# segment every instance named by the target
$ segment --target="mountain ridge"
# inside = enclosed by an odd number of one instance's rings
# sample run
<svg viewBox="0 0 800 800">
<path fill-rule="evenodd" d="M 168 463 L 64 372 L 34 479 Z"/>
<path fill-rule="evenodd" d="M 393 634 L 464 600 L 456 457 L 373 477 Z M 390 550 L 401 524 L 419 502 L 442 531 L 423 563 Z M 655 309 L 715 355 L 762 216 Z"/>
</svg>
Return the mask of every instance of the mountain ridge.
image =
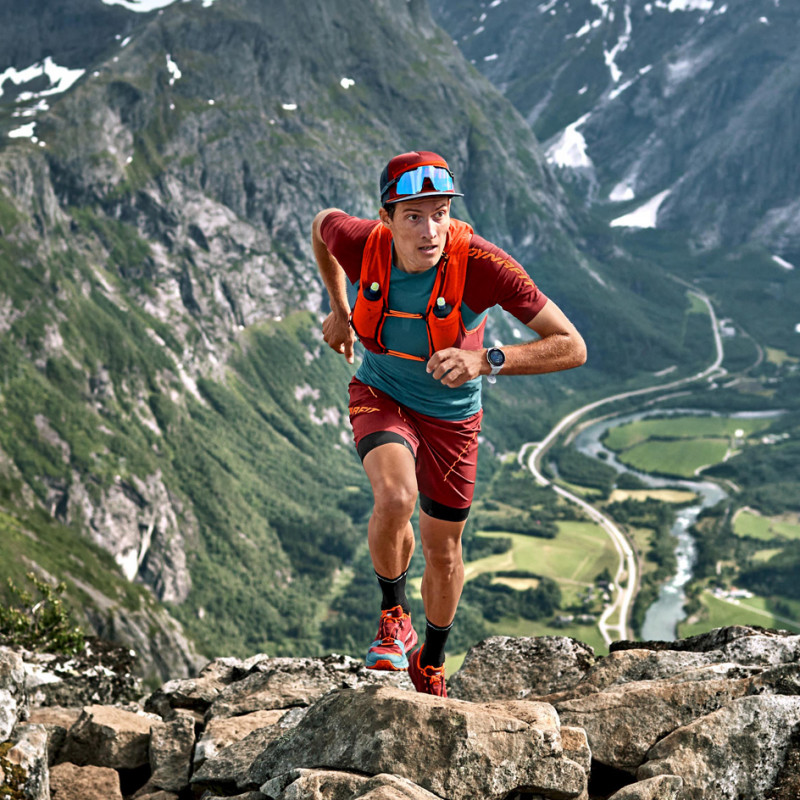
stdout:
<svg viewBox="0 0 800 800">
<path fill-rule="evenodd" d="M 449 29 L 467 57 L 510 99 L 549 148 L 570 125 L 587 149 L 577 172 L 589 177 L 588 200 L 607 208 L 611 195 L 644 201 L 667 190 L 658 211 L 660 228 L 688 231 L 702 249 L 753 241 L 793 261 L 799 252 L 796 208 L 800 185 L 784 172 L 785 165 L 797 161 L 795 121 L 800 70 L 793 44 L 800 23 L 790 7 L 767 1 L 759 2 L 638 3 L 627 0 L 552 2 L 526 6 L 518 2 L 484 4 L 475 0 L 453 3 L 431 2 L 437 20 Z M 510 23 L 516 31 L 509 48 L 503 47 Z"/>
</svg>

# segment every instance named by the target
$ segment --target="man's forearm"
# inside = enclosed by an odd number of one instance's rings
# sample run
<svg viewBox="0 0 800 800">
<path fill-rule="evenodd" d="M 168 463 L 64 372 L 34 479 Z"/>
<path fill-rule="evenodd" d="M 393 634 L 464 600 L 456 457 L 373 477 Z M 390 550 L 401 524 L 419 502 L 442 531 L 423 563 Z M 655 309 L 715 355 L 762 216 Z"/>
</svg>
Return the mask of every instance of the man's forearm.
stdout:
<svg viewBox="0 0 800 800">
<path fill-rule="evenodd" d="M 350 308 L 347 296 L 347 285 L 345 273 L 341 266 L 329 250 L 321 236 L 320 229 L 323 220 L 333 209 L 328 209 L 319 213 L 312 224 L 312 247 L 323 282 L 329 294 L 331 309 L 337 315 L 349 316 Z"/>
<path fill-rule="evenodd" d="M 541 374 L 569 369 L 582 365 L 586 359 L 586 349 L 582 338 L 577 332 L 552 333 L 540 339 L 516 345 L 503 347 L 506 359 L 500 374 L 507 375 Z M 484 371 L 488 372 L 488 364 Z"/>
</svg>

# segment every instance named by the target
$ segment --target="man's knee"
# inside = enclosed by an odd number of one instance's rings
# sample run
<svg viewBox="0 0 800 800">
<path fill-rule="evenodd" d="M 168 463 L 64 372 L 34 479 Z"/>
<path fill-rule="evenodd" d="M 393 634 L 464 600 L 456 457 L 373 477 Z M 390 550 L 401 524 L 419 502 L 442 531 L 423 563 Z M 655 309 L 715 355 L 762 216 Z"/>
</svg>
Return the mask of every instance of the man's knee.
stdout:
<svg viewBox="0 0 800 800">
<path fill-rule="evenodd" d="M 416 487 L 408 486 L 394 481 L 389 480 L 373 485 L 374 499 L 374 513 L 381 517 L 401 518 L 407 520 L 411 518 L 415 508 L 417 496 Z"/>
<path fill-rule="evenodd" d="M 463 566 L 462 550 L 459 542 L 447 541 L 431 543 L 429 541 L 424 548 L 426 566 L 432 569 L 439 574 L 452 574 Z"/>
</svg>

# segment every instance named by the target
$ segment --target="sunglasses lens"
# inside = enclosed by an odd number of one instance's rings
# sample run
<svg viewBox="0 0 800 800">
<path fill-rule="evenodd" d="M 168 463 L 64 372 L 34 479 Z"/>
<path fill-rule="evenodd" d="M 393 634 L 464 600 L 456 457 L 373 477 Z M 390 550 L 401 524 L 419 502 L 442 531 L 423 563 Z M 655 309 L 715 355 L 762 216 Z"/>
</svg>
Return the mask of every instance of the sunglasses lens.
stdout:
<svg viewBox="0 0 800 800">
<path fill-rule="evenodd" d="M 421 166 L 400 176 L 396 185 L 396 195 L 408 195 L 415 194 L 421 191 L 426 178 L 430 180 L 435 191 L 453 192 L 454 188 L 453 178 L 445 168 L 430 166 Z"/>
</svg>

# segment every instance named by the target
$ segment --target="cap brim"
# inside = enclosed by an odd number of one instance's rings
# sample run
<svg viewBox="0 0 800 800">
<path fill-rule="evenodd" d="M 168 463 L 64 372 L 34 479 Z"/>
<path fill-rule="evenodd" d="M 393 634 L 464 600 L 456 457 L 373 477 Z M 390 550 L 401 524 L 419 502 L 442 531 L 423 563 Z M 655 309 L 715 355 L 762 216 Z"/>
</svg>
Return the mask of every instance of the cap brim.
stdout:
<svg viewBox="0 0 800 800">
<path fill-rule="evenodd" d="M 388 199 L 382 202 L 385 204 L 393 204 L 421 198 L 444 197 L 464 197 L 463 193 L 454 191 L 450 192 L 442 192 L 428 191 L 410 195 L 406 195 L 393 199 Z"/>
</svg>

